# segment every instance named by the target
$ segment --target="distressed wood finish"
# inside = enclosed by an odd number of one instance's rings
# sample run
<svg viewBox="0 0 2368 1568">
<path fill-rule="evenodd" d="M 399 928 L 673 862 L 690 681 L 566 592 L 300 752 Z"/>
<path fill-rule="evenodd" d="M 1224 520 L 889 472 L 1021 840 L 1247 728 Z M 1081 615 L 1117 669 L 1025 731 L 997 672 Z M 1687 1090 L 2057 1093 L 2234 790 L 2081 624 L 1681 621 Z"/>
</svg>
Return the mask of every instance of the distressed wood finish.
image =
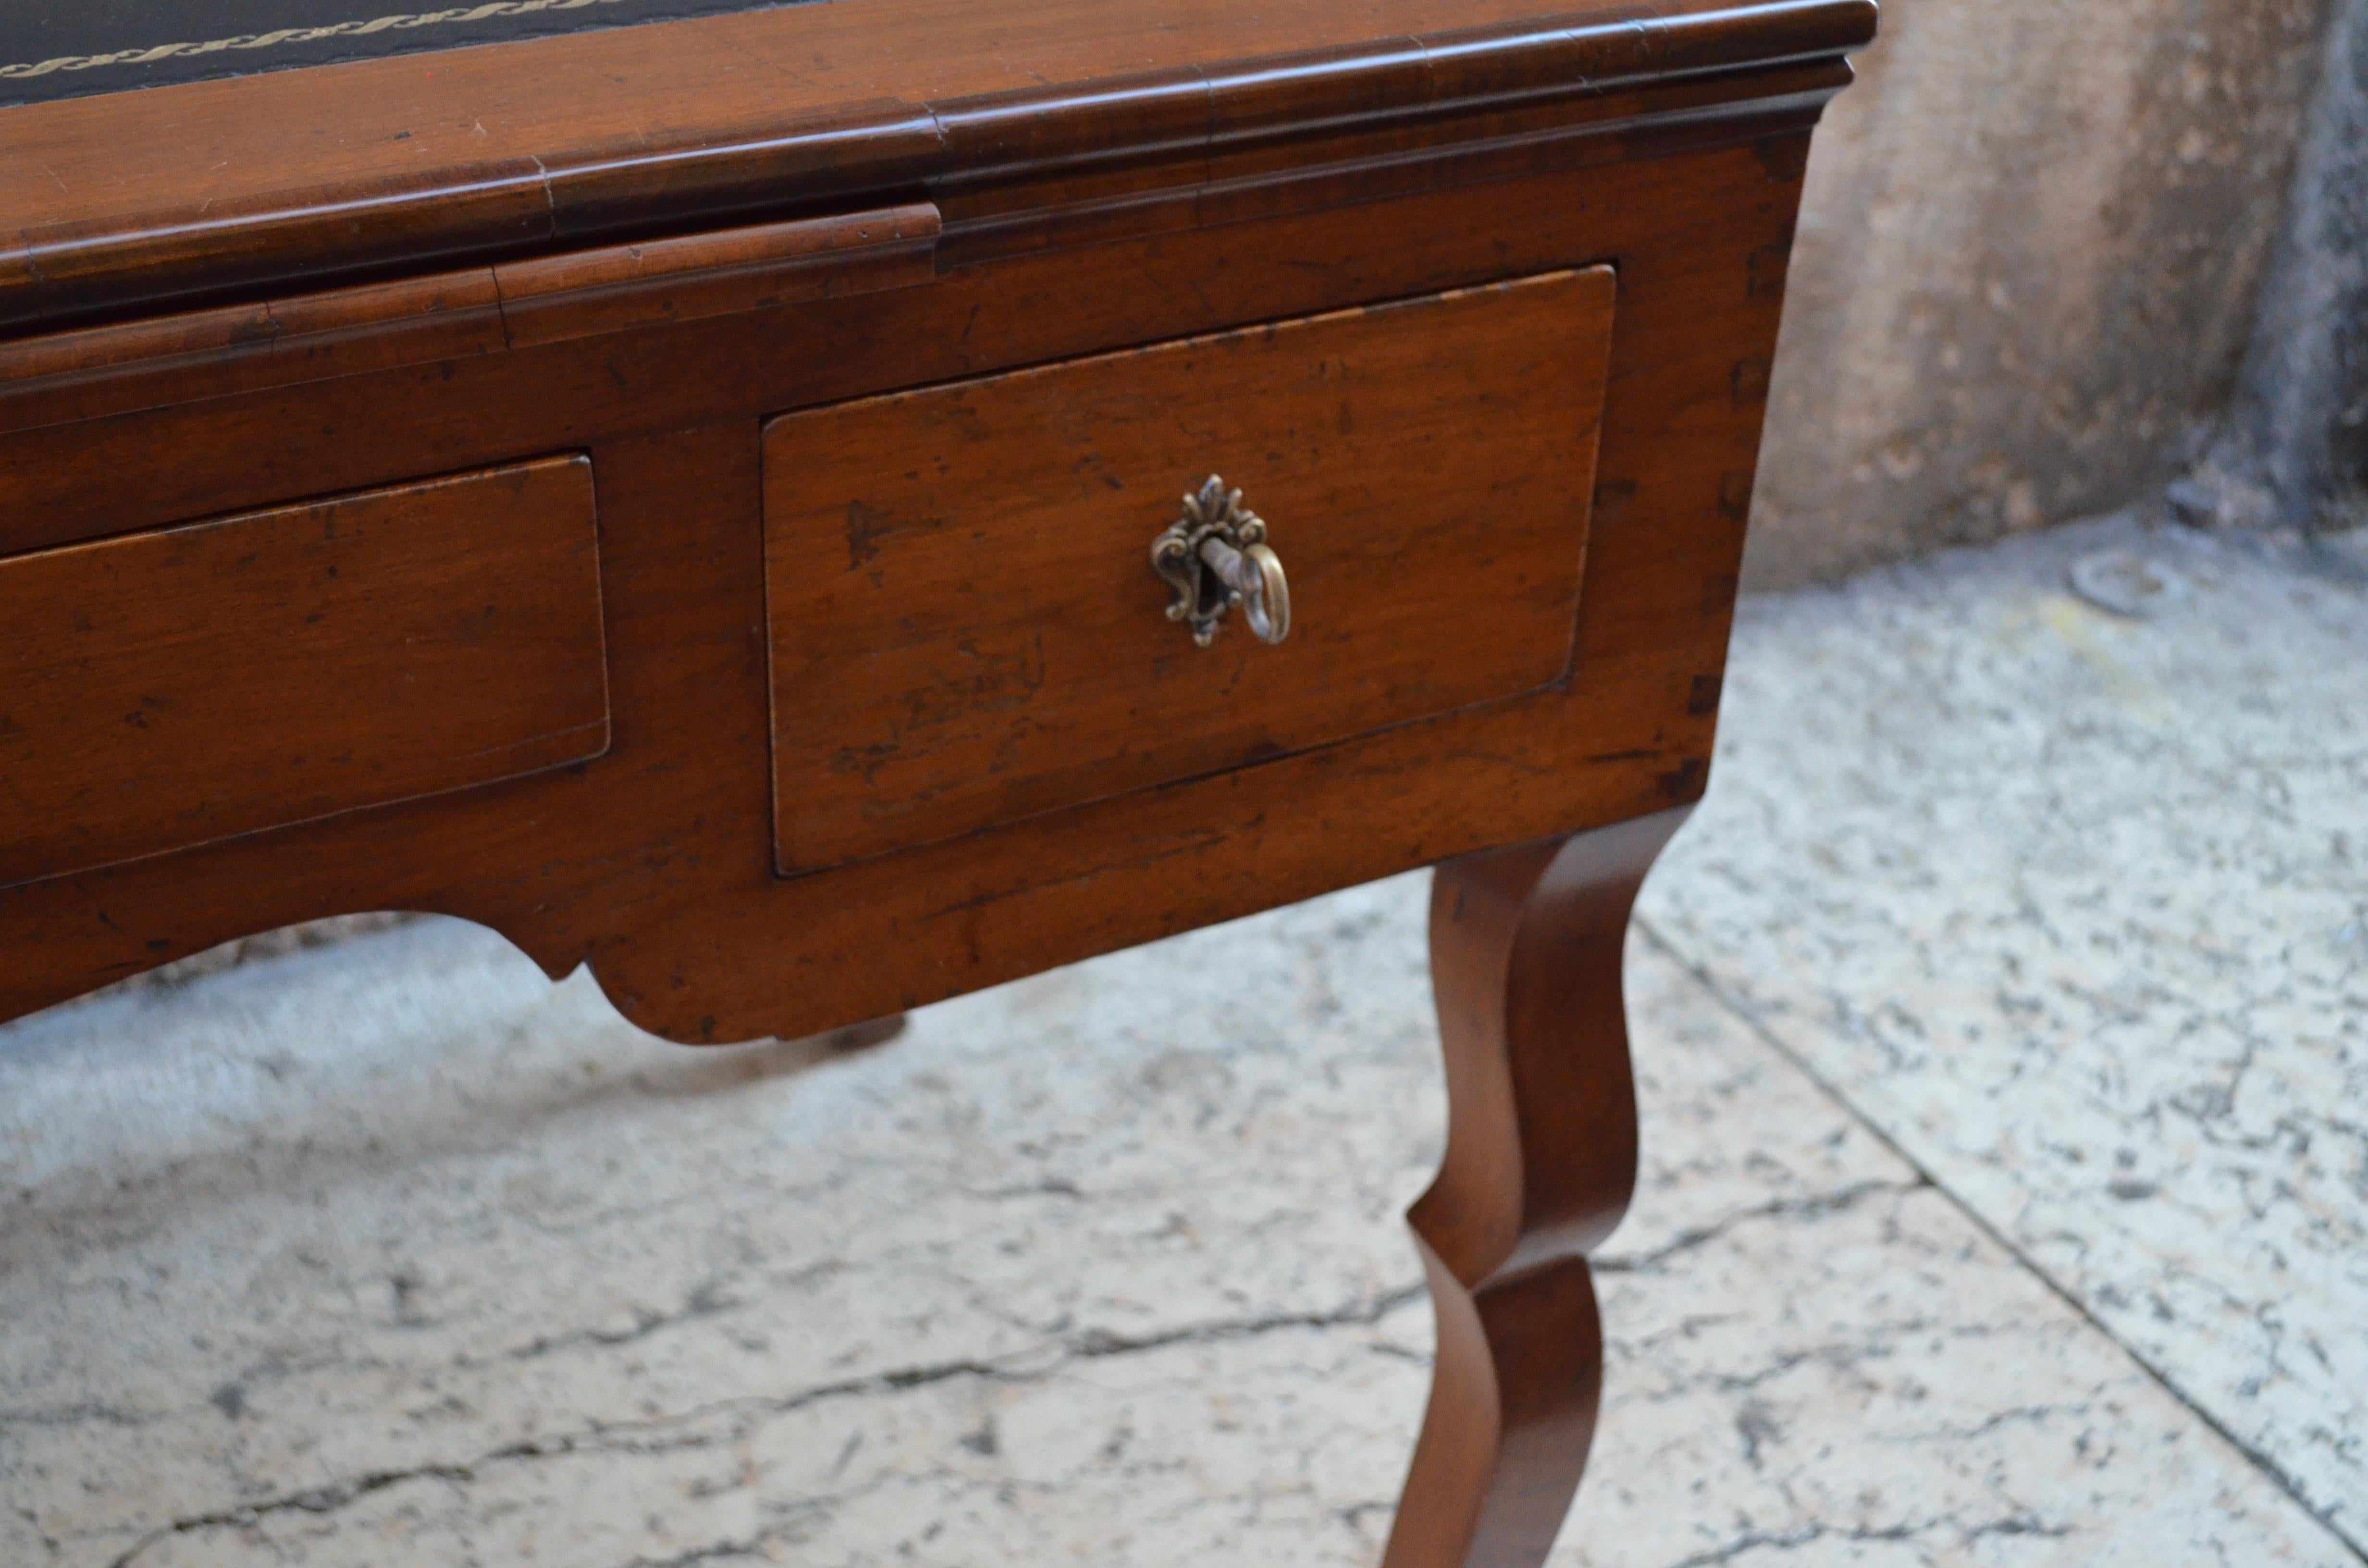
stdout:
<svg viewBox="0 0 2368 1568">
<path fill-rule="evenodd" d="M 1622 992 L 1622 957 L 1632 904 L 1652 860 L 1688 813 L 1679 807 L 1585 834 L 1457 858 L 1434 873 L 1429 945 L 1451 1103 L 1448 1144 L 1437 1179 L 1409 1212 L 1436 1308 L 1438 1353 L 1433 1388 L 1383 1568 L 1532 1568 L 1544 1560 L 1576 1491 L 1592 1442 L 1601 1386 L 1603 1342 L 1586 1254 L 1611 1233 L 1627 1207 L 1636 1174 L 1638 1133 Z"/>
<path fill-rule="evenodd" d="M 1440 1376 L 1389 1552 L 1391 1568 L 1535 1568 L 1576 1485 L 1594 1422 L 1600 1339 L 1584 1257 L 1626 1201 L 1636 1142 L 1617 989 L 1621 931 L 1644 867 L 1703 784 L 1809 129 L 1873 26 L 1869 0 L 1624 0 L 1550 15 L 1521 0 L 833 0 L 825 4 L 0 111 L 0 1019 L 258 929 L 373 908 L 449 912 L 498 929 L 556 976 L 585 963 L 627 1018 L 683 1042 L 809 1035 L 1413 867 L 1441 861 L 1432 929 L 1453 1120 L 1440 1178 L 1413 1214 L 1440 1311 Z M 1178 492 L 1215 471 L 1247 490 L 1295 577 L 1293 642 L 1256 647 L 1237 623 L 1198 651 L 1144 559 Z M 1042 633 L 1037 713 L 1015 728 L 958 668 Z M 911 698 L 959 687 L 953 723 L 916 741 Z M 870 782 L 838 759 L 897 744 Z M 122 724 L 152 696 L 170 698 L 163 727 Z M 848 532 L 851 501 L 888 519 Z"/>
<path fill-rule="evenodd" d="M 507 346 L 518 347 L 637 328 L 746 312 L 791 302 L 926 283 L 933 275 L 933 250 L 941 225 L 936 207 L 921 203 L 843 217 L 801 220 L 632 244 L 497 265 L 492 270 Z"/>
<path fill-rule="evenodd" d="M 1612 273 L 1600 267 L 1381 305 L 795 415 L 770 424 L 764 440 L 779 868 L 799 873 L 1176 779 L 1264 761 L 1364 732 L 1551 686 L 1568 669 L 1612 312 Z M 1236 619 L 1205 650 L 1163 613 L 1168 592 L 1144 562 L 1149 542 L 1179 514 L 1179 494 L 1216 472 L 1266 518 L 1289 574 L 1296 631 L 1281 645 L 1260 645 Z"/>
<path fill-rule="evenodd" d="M 584 760 L 607 749 L 609 731 L 590 462 L 567 457 L 0 561 L 0 888 Z"/>
<path fill-rule="evenodd" d="M 1606 822 L 1700 791 L 1807 133 L 1769 134 L 1754 118 L 1739 142 L 1636 162 L 1519 173 L 1364 205 L 1330 205 L 942 269 L 933 284 L 113 414 L 0 435 L 0 554 L 582 446 L 599 475 L 602 574 L 616 744 L 600 766 L 341 819 L 6 895 L 0 1014 L 13 1015 L 263 926 L 383 906 L 449 911 L 498 928 L 557 974 L 588 961 L 620 1008 L 645 1028 L 688 1041 L 807 1034 L 1484 846 Z M 1242 324 L 1303 315 L 1596 260 L 1617 264 L 1620 302 L 1570 679 L 1553 689 L 1233 774 L 1195 780 L 785 882 L 773 875 L 759 490 L 759 415 Z"/>
<path fill-rule="evenodd" d="M 175 403 L 476 356 L 931 281 L 940 222 L 935 207 L 922 203 L 828 218 L 801 220 L 561 255 L 386 284 L 355 286 L 0 343 L 0 429 L 70 423 L 90 414 L 168 406 Z"/>
<path fill-rule="evenodd" d="M 885 191 L 974 187 L 1158 160 L 1188 160 L 1331 128 L 1389 130 L 1460 109 L 1561 99 L 1581 117 L 1620 109 L 1620 89 L 1800 60 L 1829 60 L 1872 36 L 1873 0 L 1628 0 L 1541 15 L 1532 0 L 1369 0 L 1351 9 L 1322 0 L 1197 5 L 1177 14 L 1114 10 L 1103 0 L 837 0 L 783 9 L 18 108 L 0 162 L 0 205 L 17 232 L 0 256 L 0 323 L 110 309 L 299 277 L 564 248 L 657 223 L 685 229 L 803 202 L 858 206 Z"/>
</svg>

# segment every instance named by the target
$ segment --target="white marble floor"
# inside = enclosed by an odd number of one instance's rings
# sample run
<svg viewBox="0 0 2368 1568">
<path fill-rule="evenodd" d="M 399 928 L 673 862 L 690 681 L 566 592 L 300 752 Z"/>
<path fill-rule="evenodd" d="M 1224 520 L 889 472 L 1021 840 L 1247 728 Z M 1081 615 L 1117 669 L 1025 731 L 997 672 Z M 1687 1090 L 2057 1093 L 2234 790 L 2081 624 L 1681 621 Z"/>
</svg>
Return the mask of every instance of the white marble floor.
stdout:
<svg viewBox="0 0 2368 1568">
<path fill-rule="evenodd" d="M 2360 1550 L 2368 1550 L 2368 594 L 2239 540 L 2113 523 L 1748 606 L 1743 645 L 1782 654 L 1737 660 L 1715 801 L 1668 858 L 1645 912 L 1653 932 L 1770 1040 L 1814 1073 L 1979 1220 Z M 2103 611 L 2066 590 L 2077 566 L 2117 555 L 2151 563 L 2169 589 L 2142 619 Z"/>
<path fill-rule="evenodd" d="M 1441 1101 L 1421 960 L 1421 879 L 1407 877 L 926 1010 L 901 1041 L 853 1056 L 786 1045 L 687 1053 L 622 1027 L 583 976 L 554 989 L 495 938 L 455 922 L 423 922 L 0 1028 L 0 1564 L 946 1564 L 1371 1563 L 1428 1381 L 1429 1316 L 1396 1217 L 1436 1160 Z M 1637 1209 L 1601 1258 L 1611 1362 L 1604 1438 L 1556 1564 L 2360 1564 L 2368 1510 L 2362 1336 L 2342 1308 L 2368 1298 L 2362 1018 L 2368 1017 L 2367 597 L 2226 543 L 2111 530 L 2044 539 L 1747 607 L 1712 797 L 1652 882 L 1629 958 L 1647 1153 Z M 2184 586 L 2145 620 L 2112 618 L 2062 591 L 2068 564 L 2109 545 L 2176 566 Z M 1178 1005 L 1212 968 L 1229 975 L 1216 1012 Z"/>
</svg>

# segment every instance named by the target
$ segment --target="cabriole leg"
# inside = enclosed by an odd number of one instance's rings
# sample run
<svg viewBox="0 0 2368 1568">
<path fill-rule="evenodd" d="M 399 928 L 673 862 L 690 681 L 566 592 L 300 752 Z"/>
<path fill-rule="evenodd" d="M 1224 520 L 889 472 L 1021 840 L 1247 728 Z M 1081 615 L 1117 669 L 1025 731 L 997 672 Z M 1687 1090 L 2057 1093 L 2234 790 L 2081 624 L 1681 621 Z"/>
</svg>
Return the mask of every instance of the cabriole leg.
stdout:
<svg viewBox="0 0 2368 1568">
<path fill-rule="evenodd" d="M 1577 1490 L 1593 1434 L 1601 1384 L 1601 1332 L 1586 1255 L 1617 1225 L 1634 1188 L 1638 1139 L 1621 982 L 1622 945 L 1635 892 L 1653 859 L 1687 813 L 1679 809 L 1575 836 L 1465 857 L 1436 869 L 1430 913 L 1430 951 L 1450 1100 L 1448 1144 L 1437 1179 L 1409 1212 L 1437 1312 L 1438 1355 L 1431 1397 L 1384 1559 L 1384 1568 L 1534 1568 L 1543 1561 Z"/>
</svg>

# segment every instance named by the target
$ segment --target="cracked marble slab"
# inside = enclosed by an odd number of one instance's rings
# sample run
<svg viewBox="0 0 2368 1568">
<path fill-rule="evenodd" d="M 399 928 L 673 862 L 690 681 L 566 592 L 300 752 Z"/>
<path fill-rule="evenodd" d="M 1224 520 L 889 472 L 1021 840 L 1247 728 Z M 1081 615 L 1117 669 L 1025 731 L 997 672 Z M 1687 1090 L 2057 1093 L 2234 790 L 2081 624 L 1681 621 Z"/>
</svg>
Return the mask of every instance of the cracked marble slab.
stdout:
<svg viewBox="0 0 2368 1568">
<path fill-rule="evenodd" d="M 1840 587 L 1754 600 L 1741 614 L 1710 793 L 1647 890 L 1641 918 L 1691 965 L 2301 1495 L 2359 1551 L 2368 1543 L 2368 593 L 2260 540 L 2150 529 L 2119 518 L 1873 574 Z M 2115 614 L 2075 592 L 2102 561 L 2123 578 L 2159 584 L 2139 616 Z"/>
<path fill-rule="evenodd" d="M 23 1021 L 0 1035 L 0 1562 L 120 1568 L 556 1563 L 580 1568 L 786 1562 L 811 1565 L 1373 1563 L 1427 1390 L 1430 1319 L 1398 1216 L 1436 1162 L 1443 1110 L 1422 954 L 1422 879 L 1406 878 L 1064 971 L 917 1014 L 905 1039 L 857 1056 L 786 1044 L 692 1053 L 639 1037 L 582 976 L 555 988 L 486 933 L 441 920 Z M 2342 1546 L 1652 943 L 1630 962 L 1648 1150 L 1636 1211 L 1601 1258 L 1611 1362 L 1606 1436 L 1557 1564 L 2343 1563 Z M 1236 977 L 1214 1012 L 1178 1005 L 1212 964 Z"/>
</svg>

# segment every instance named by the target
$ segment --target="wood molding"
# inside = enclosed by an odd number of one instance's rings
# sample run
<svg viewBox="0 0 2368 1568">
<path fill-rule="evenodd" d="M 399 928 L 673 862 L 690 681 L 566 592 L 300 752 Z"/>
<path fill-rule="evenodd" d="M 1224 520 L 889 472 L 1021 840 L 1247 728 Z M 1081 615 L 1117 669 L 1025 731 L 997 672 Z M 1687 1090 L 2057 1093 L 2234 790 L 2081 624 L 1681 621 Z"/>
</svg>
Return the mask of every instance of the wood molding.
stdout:
<svg viewBox="0 0 2368 1568">
<path fill-rule="evenodd" d="M 1561 17 L 1447 27 L 1438 0 L 1377 4 L 1373 36 L 1248 57 L 1227 48 L 1249 26 L 1272 43 L 1325 34 L 1310 17 L 1214 15 L 1170 28 L 1065 0 L 1039 27 L 1076 26 L 1083 41 L 1048 55 L 1034 85 L 963 92 L 983 69 L 895 67 L 892 43 L 917 26 L 947 28 L 986 55 L 1002 18 L 941 15 L 929 0 L 837 0 L 832 4 L 640 28 L 638 74 L 615 70 L 593 101 L 552 105 L 535 96 L 584 91 L 586 68 L 624 64 L 614 35 L 589 34 L 6 109 L 0 199 L 20 225 L 0 254 L 0 325 L 96 316 L 374 272 L 454 267 L 711 224 L 840 210 L 1022 178 L 1038 183 L 1176 156 L 1204 156 L 1352 128 L 1372 131 L 1466 111 L 1561 103 L 1583 109 L 1622 92 L 1839 59 L 1873 37 L 1873 0 L 1795 0 L 1779 5 L 1615 4 Z M 792 82 L 750 84 L 747 50 L 784 55 L 809 37 L 873 63 L 869 71 L 804 63 Z M 692 87 L 729 71 L 743 78 L 707 109 Z M 500 135 L 483 125 L 496 102 L 520 124 Z M 405 150 L 405 142 L 466 151 L 446 162 Z M 1121 68 L 1153 51 L 1178 58 L 1149 73 Z M 497 56 L 509 91 L 495 97 L 485 64 Z M 188 161 L 192 139 L 222 155 L 211 165 Z M 482 134 L 455 141 L 449 123 L 456 116 Z"/>
<path fill-rule="evenodd" d="M 620 245 L 497 265 L 492 269 L 508 345 L 518 347 L 750 311 L 791 302 L 920 284 L 930 279 L 940 217 L 933 204 L 916 203 L 860 214 L 766 224 Z"/>
<path fill-rule="evenodd" d="M 0 344 L 0 430 L 30 428 L 185 402 L 453 359 L 927 282 L 932 276 L 940 222 L 934 205 L 919 203 L 844 216 L 794 221 L 577 252 L 496 266 L 65 331 Z"/>
<path fill-rule="evenodd" d="M 0 431 L 18 430 L 210 398 L 925 282 L 936 272 L 1018 255 L 1356 204 L 1804 131 L 1853 74 L 1846 59 L 1816 58 L 1753 73 L 1748 80 L 1691 79 L 1642 89 L 1474 111 L 1394 130 L 1360 125 L 1276 147 L 1250 145 L 1062 178 L 1036 175 L 998 184 L 948 181 L 936 201 L 559 253 L 484 267 L 58 331 L 0 344 Z"/>
<path fill-rule="evenodd" d="M 937 256 L 941 271 L 1013 255 L 1271 217 L 1283 212 L 1372 203 L 1426 192 L 1756 140 L 1812 128 L 1827 102 L 1853 79 L 1848 60 L 1833 58 L 1771 67 L 1739 80 L 1696 79 L 1586 97 L 1463 111 L 1430 121 L 1326 131 L 1279 144 L 1249 145 L 1054 178 L 1015 178 L 997 185 L 946 186 L 938 192 L 946 229 Z"/>
</svg>

